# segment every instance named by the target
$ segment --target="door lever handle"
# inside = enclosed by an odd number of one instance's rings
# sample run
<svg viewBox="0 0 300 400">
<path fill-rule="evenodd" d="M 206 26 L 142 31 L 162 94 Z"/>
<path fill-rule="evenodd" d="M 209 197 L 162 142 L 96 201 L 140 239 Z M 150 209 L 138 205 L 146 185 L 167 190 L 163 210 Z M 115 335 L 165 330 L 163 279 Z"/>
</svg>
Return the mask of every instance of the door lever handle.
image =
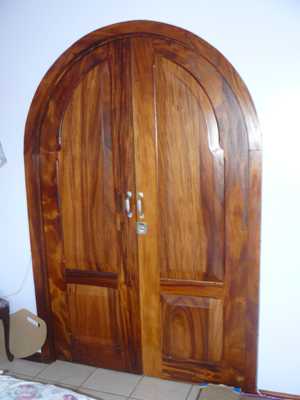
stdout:
<svg viewBox="0 0 300 400">
<path fill-rule="evenodd" d="M 141 199 L 143 198 L 143 193 L 141 192 L 139 192 L 139 198 L 137 203 L 138 211 L 140 215 L 140 218 L 144 218 L 144 214 L 142 212 L 142 203 Z"/>
<path fill-rule="evenodd" d="M 130 211 L 130 198 L 132 197 L 132 193 L 129 191 L 128 190 L 126 194 L 125 205 L 125 209 L 128 217 L 131 218 L 132 218 L 132 213 Z"/>
</svg>

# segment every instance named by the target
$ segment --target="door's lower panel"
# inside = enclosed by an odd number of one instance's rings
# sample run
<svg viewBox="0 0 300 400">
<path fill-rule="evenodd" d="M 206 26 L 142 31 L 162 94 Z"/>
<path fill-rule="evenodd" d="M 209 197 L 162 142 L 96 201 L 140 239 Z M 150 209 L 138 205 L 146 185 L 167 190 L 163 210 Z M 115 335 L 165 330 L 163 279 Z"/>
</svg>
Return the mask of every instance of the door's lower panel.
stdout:
<svg viewBox="0 0 300 400">
<path fill-rule="evenodd" d="M 88 365 L 94 366 L 100 368 L 110 369 L 120 371 L 124 371 L 122 348 L 111 348 L 93 345 L 88 345 L 79 343 L 71 340 L 71 344 L 72 362 Z"/>
<path fill-rule="evenodd" d="M 161 298 L 162 331 L 162 353 L 166 356 L 194 362 L 209 362 L 218 363 L 222 361 L 223 351 L 223 301 L 216 299 L 190 296 L 164 295 Z"/>
<path fill-rule="evenodd" d="M 120 341 L 118 303 L 118 293 L 117 289 L 86 285 L 68 284 L 68 298 L 70 318 L 71 340 L 89 345 L 97 345 L 113 347 L 120 347 Z"/>
<path fill-rule="evenodd" d="M 222 284 L 214 284 L 207 282 L 172 280 L 161 279 L 161 338 L 162 360 L 162 378 L 194 383 L 207 382 L 222 383 L 222 364 L 224 353 L 224 290 Z"/>
<path fill-rule="evenodd" d="M 163 378 L 172 380 L 179 381 L 194 383 L 198 384 L 202 382 L 221 383 L 222 380 L 221 375 L 221 371 L 222 365 L 217 363 L 199 363 L 179 360 L 171 357 L 163 356 Z"/>
<path fill-rule="evenodd" d="M 113 274 L 93 271 L 81 271 L 66 269 L 66 283 L 65 300 L 68 324 L 62 321 L 57 325 L 56 334 L 56 350 L 58 359 L 114 370 L 125 371 L 124 360 L 124 352 L 122 344 L 122 330 L 120 324 L 119 295 L 117 275 Z M 61 338 L 68 342 L 67 348 L 60 346 Z M 61 325 L 69 327 L 66 329 L 62 330 Z M 55 312 L 54 316 L 59 314 Z"/>
</svg>

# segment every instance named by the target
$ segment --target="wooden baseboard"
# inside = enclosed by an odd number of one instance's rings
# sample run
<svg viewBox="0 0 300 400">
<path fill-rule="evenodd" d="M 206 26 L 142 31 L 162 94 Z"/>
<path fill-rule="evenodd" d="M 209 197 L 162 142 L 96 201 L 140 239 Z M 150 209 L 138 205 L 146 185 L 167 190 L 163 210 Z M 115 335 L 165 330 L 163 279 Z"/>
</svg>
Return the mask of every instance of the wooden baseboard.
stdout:
<svg viewBox="0 0 300 400">
<path fill-rule="evenodd" d="M 263 390 L 260 390 L 260 393 L 263 395 L 271 397 L 286 399 L 291 400 L 300 400 L 300 396 L 298 395 L 294 395 L 282 393 L 275 392 Z"/>
</svg>

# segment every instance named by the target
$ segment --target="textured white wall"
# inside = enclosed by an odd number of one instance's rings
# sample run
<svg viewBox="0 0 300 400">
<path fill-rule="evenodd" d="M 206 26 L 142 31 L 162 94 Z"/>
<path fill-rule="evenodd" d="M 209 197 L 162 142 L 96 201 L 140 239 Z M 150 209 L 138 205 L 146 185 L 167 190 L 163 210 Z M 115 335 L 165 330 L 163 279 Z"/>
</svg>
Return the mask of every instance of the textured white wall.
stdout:
<svg viewBox="0 0 300 400">
<path fill-rule="evenodd" d="M 264 145 L 262 257 L 261 262 L 261 298 L 258 387 L 263 389 L 296 394 L 300 394 L 299 368 L 300 350 L 300 305 L 299 292 L 300 270 L 299 241 L 300 211 L 299 124 L 300 90 L 300 2 L 296 0 L 253 0 L 249 1 L 231 0 L 111 0 L 106 2 L 98 0 L 0 0 L 0 139 L 8 162 L 0 171 L 0 296 L 9 296 L 12 312 L 24 307 L 35 313 L 35 303 L 30 255 L 23 160 L 23 137 L 26 118 L 36 88 L 49 67 L 67 48 L 84 35 L 103 26 L 127 20 L 144 19 L 169 23 L 186 29 L 201 37 L 217 48 L 235 67 L 244 80 L 253 98 L 260 119 Z"/>
</svg>

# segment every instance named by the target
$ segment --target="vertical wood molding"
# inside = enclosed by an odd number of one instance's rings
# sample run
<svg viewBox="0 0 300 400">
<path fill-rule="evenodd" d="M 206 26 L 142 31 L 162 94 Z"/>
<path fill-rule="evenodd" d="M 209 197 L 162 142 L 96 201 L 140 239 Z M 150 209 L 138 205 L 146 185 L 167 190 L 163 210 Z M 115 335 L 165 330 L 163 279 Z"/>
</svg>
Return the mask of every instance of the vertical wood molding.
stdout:
<svg viewBox="0 0 300 400">
<path fill-rule="evenodd" d="M 158 247 L 157 236 L 159 223 L 158 218 L 156 162 L 156 125 L 154 89 L 154 60 L 152 38 L 136 38 L 131 39 L 133 90 L 133 124 L 135 135 L 135 149 L 140 149 L 135 151 L 136 181 L 136 200 L 138 200 L 140 190 L 144 196 L 142 200 L 144 219 L 137 215 L 137 222 L 147 222 L 148 235 L 138 235 L 138 248 L 140 268 L 140 292 L 143 362 L 144 374 L 149 376 L 160 377 L 162 373 L 162 358 L 160 333 L 161 329 L 160 312 L 160 276 L 158 266 Z M 143 57 L 139 56 L 142 51 Z M 153 187 L 150 182 L 154 183 Z"/>
</svg>

